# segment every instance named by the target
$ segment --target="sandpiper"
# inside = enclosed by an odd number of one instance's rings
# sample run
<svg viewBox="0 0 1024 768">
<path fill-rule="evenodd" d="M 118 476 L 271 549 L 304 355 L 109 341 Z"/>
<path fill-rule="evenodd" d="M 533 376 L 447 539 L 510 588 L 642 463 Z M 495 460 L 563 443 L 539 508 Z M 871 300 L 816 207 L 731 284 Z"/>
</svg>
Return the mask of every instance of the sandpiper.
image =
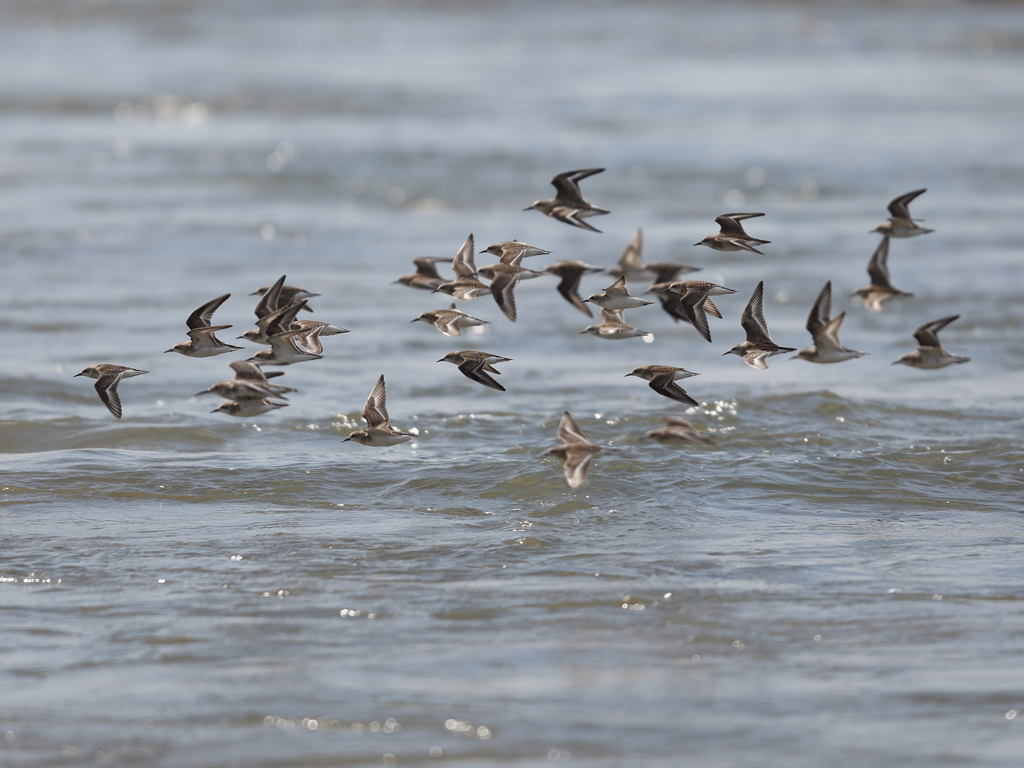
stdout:
<svg viewBox="0 0 1024 768">
<path fill-rule="evenodd" d="M 907 238 L 935 231 L 922 227 L 910 216 L 908 205 L 917 197 L 925 192 L 927 188 L 922 188 L 902 195 L 895 198 L 888 204 L 888 210 L 891 215 L 887 222 L 880 225 L 872 230 L 888 237 Z"/>
<path fill-rule="evenodd" d="M 634 368 L 626 377 L 633 376 L 640 378 L 649 382 L 650 388 L 659 394 L 691 406 L 696 406 L 700 404 L 687 394 L 675 381 L 698 375 L 683 368 L 659 365 L 646 365 Z"/>
<path fill-rule="evenodd" d="M 491 270 L 494 276 L 490 286 L 491 294 L 500 309 L 510 321 L 515 322 L 517 318 L 517 311 L 514 294 L 514 290 L 520 279 L 523 271 L 521 263 L 524 256 L 521 251 L 511 261 L 506 263 L 500 262 L 492 266 Z"/>
<path fill-rule="evenodd" d="M 622 310 L 609 310 L 601 308 L 600 312 L 602 319 L 602 323 L 589 326 L 579 333 L 584 334 L 588 333 L 601 338 L 615 340 L 636 337 L 644 337 L 644 341 L 653 340 L 653 334 L 648 332 L 639 330 L 626 324 L 623 319 Z"/>
<path fill-rule="evenodd" d="M 456 337 L 461 335 L 463 328 L 486 325 L 490 322 L 475 318 L 456 309 L 456 304 L 452 303 L 447 309 L 425 311 L 410 322 L 423 322 L 434 325 L 439 331 L 448 336 Z"/>
<path fill-rule="evenodd" d="M 306 299 L 320 296 L 320 294 L 296 287 L 282 284 L 277 304 L 278 307 L 299 303 Z M 264 286 L 249 294 L 262 296 L 266 291 L 270 290 L 273 286 Z M 304 307 L 305 311 L 313 312 L 312 308 L 307 303 Z"/>
<path fill-rule="evenodd" d="M 282 366 L 310 360 L 322 359 L 322 355 L 309 349 L 306 345 L 315 348 L 319 346 L 316 331 L 309 331 L 301 329 L 292 329 L 291 324 L 295 314 L 305 306 L 305 299 L 300 303 L 287 306 L 277 311 L 283 313 L 277 320 L 268 327 L 268 332 L 279 326 L 288 330 L 281 330 L 270 335 L 268 341 L 272 348 L 258 352 L 247 361 L 262 365 Z"/>
<path fill-rule="evenodd" d="M 225 294 L 206 303 L 194 311 L 187 319 L 188 333 L 190 341 L 176 344 L 164 352 L 173 352 L 192 357 L 210 357 L 243 348 L 227 344 L 216 337 L 215 332 L 232 327 L 232 325 L 212 326 L 211 321 L 214 313 L 232 294 Z"/>
<path fill-rule="evenodd" d="M 472 300 L 480 296 L 490 294 L 491 288 L 479 281 L 474 259 L 474 238 L 471 232 L 451 264 L 457 277 L 454 281 L 443 283 L 433 292 L 444 292 L 459 300 Z"/>
<path fill-rule="evenodd" d="M 415 273 L 402 276 L 393 282 L 419 289 L 434 291 L 447 280 L 440 276 L 435 265 L 440 262 L 451 262 L 452 258 L 438 257 L 420 257 L 412 260 L 417 269 Z"/>
<path fill-rule="evenodd" d="M 117 387 L 122 379 L 142 375 L 149 372 L 124 366 L 109 364 L 96 364 L 85 368 L 73 377 L 82 376 L 96 380 L 95 388 L 101 400 L 118 420 L 122 417 L 122 409 Z"/>
<path fill-rule="evenodd" d="M 564 411 L 556 434 L 563 444 L 548 449 L 546 453 L 557 457 L 564 462 L 564 475 L 569 486 L 573 489 L 577 489 L 583 486 L 586 481 L 589 468 L 594 454 L 603 450 L 617 450 L 611 448 L 591 443 L 585 436 L 568 411 Z"/>
<path fill-rule="evenodd" d="M 280 332 L 288 328 L 277 327 L 271 334 L 267 332 L 268 326 L 278 320 L 281 315 L 290 304 L 279 300 L 286 276 L 282 275 L 274 284 L 263 290 L 255 307 L 254 312 L 257 318 L 257 328 L 246 331 L 238 338 L 261 344 L 269 344 L 269 336 L 276 332 Z M 289 317 L 294 317 L 294 312 Z"/>
<path fill-rule="evenodd" d="M 811 362 L 825 364 L 835 363 L 864 356 L 868 353 L 847 349 L 841 344 L 838 334 L 846 314 L 845 311 L 832 320 L 830 316 L 832 291 L 831 281 L 828 281 L 819 294 L 809 313 L 806 326 L 812 337 L 813 343 L 811 347 L 800 350 L 792 359 L 800 358 Z"/>
<path fill-rule="evenodd" d="M 242 399 L 223 403 L 210 413 L 224 413 L 231 416 L 242 418 L 250 417 L 288 406 L 288 404 L 261 399 Z"/>
<path fill-rule="evenodd" d="M 688 420 L 679 416 L 664 417 L 667 426 L 650 430 L 644 434 L 645 438 L 654 440 L 665 445 L 680 446 L 695 443 L 702 443 L 707 444 L 713 442 L 713 438 L 696 430 Z"/>
<path fill-rule="evenodd" d="M 677 279 L 682 272 L 700 271 L 701 268 L 673 262 L 655 262 L 645 263 L 642 257 L 643 239 L 642 230 L 638 229 L 634 234 L 621 255 L 616 265 L 606 270 L 607 274 L 618 277 L 623 276 L 632 281 L 647 279 L 652 279 L 656 283 L 670 282 Z"/>
<path fill-rule="evenodd" d="M 216 383 L 203 391 L 192 396 L 197 397 L 207 394 L 213 394 L 230 401 L 259 400 L 270 398 L 287 399 L 284 394 L 298 391 L 293 388 L 272 384 L 260 368 L 252 363 L 245 361 L 233 361 L 230 365 L 236 374 L 234 379 Z M 278 375 L 282 372 L 271 372 Z"/>
<path fill-rule="evenodd" d="M 914 294 L 894 288 L 891 283 L 890 275 L 887 264 L 890 238 L 885 235 L 882 240 L 870 258 L 867 269 L 871 282 L 869 286 L 855 290 L 852 295 L 861 298 L 865 306 L 870 310 L 876 312 L 884 311 L 886 301 L 894 297 L 910 297 Z"/>
<path fill-rule="evenodd" d="M 561 260 L 549 265 L 544 268 L 545 272 L 558 276 L 561 280 L 557 288 L 558 292 L 571 304 L 589 317 L 593 316 L 591 309 L 584 303 L 578 292 L 580 282 L 583 275 L 604 271 L 602 267 L 588 265 L 581 261 Z"/>
<path fill-rule="evenodd" d="M 961 315 L 954 315 L 929 322 L 917 328 L 913 334 L 919 345 L 917 351 L 903 355 L 891 364 L 903 364 L 920 369 L 929 370 L 939 369 L 950 365 L 969 362 L 970 358 L 951 355 L 943 348 L 937 333 L 949 324 L 958 319 Z"/>
<path fill-rule="evenodd" d="M 392 427 L 386 408 L 385 376 L 381 375 L 371 392 L 363 408 L 362 415 L 367 424 L 367 428 L 350 434 L 344 441 L 354 441 L 364 445 L 377 447 L 392 446 L 412 439 L 415 435 L 398 431 Z"/>
<path fill-rule="evenodd" d="M 602 172 L 604 168 L 594 168 L 571 171 L 556 175 L 550 182 L 556 187 L 556 196 L 551 199 L 537 201 L 524 210 L 538 210 L 548 216 L 571 225 L 596 232 L 601 231 L 584 221 L 585 218 L 609 213 L 609 210 L 593 206 L 583 198 L 578 183 L 589 176 Z"/>
<path fill-rule="evenodd" d="M 630 295 L 626 286 L 626 276 L 622 275 L 613 285 L 606 288 L 603 292 L 593 294 L 583 301 L 592 303 L 605 309 L 616 310 L 621 310 L 649 305 L 655 303 L 641 298 Z"/>
<path fill-rule="evenodd" d="M 491 244 L 479 253 L 489 253 L 498 257 L 501 263 L 511 263 L 515 258 L 521 254 L 526 257 L 551 254 L 549 251 L 515 240 Z"/>
<path fill-rule="evenodd" d="M 763 280 L 756 287 L 741 316 L 741 325 L 746 333 L 746 341 L 733 347 L 724 354 L 734 354 L 742 357 L 746 364 L 757 369 L 768 369 L 767 358 L 781 353 L 796 351 L 795 348 L 781 347 L 771 340 L 763 314 Z"/>
<path fill-rule="evenodd" d="M 716 217 L 715 222 L 719 224 L 721 230 L 718 234 L 705 237 L 694 246 L 704 245 L 718 251 L 735 251 L 746 250 L 760 255 L 764 255 L 756 246 L 769 244 L 770 241 L 756 239 L 749 236 L 745 231 L 741 222 L 747 219 L 764 216 L 764 213 L 730 213 Z"/>
<path fill-rule="evenodd" d="M 447 362 L 455 364 L 465 376 L 487 387 L 500 391 L 506 391 L 504 387 L 490 376 L 489 373 L 500 374 L 492 365 L 512 360 L 503 357 L 480 351 L 464 350 L 449 353 L 436 362 Z"/>
<path fill-rule="evenodd" d="M 669 284 L 665 289 L 665 293 L 678 296 L 678 300 L 673 303 L 670 298 L 662 300 L 662 307 L 675 318 L 682 319 L 691 324 L 706 341 L 711 342 L 710 328 L 706 313 L 710 312 L 721 319 L 720 312 L 710 297 L 711 291 L 716 285 L 702 281 L 682 281 Z"/>
</svg>

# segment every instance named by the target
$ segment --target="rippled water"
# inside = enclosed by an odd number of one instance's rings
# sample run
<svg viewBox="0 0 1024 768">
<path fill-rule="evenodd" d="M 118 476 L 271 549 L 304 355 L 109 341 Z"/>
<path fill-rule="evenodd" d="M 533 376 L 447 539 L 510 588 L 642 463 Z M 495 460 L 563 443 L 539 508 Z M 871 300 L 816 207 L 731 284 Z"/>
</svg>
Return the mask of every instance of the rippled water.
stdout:
<svg viewBox="0 0 1024 768">
<path fill-rule="evenodd" d="M 1022 500 L 1024 488 L 1021 234 L 1024 14 L 1017 4 L 403 4 L 111 2 L 84 4 L 16 0 L 0 7 L 0 323 L 7 351 L 0 366 L 0 639 L 0 765 L 292 766 L 405 764 L 534 766 L 557 760 L 596 766 L 1017 766 L 1024 751 Z M 453 255 L 471 230 L 479 246 L 516 237 L 565 257 L 610 266 L 639 226 L 648 260 L 684 260 L 739 292 L 717 301 L 726 319 L 712 321 L 713 345 L 653 307 L 626 316 L 656 338 L 609 342 L 578 334 L 589 322 L 541 278 L 518 287 L 519 322 L 507 323 L 488 297 L 461 308 L 492 323 L 487 334 L 450 339 L 411 318 L 446 301 L 392 283 L 418 255 Z M 225 358 L 191 360 L 162 352 L 185 338 L 185 316 L 215 295 L 234 294 L 216 314 L 228 340 L 253 324 L 251 291 L 281 275 L 318 293 L 311 316 L 352 330 L 325 340 L 325 359 L 286 368 L 291 406 L 252 420 L 210 414 L 215 399 L 188 397 L 228 375 Z M 743 338 L 737 317 L 757 281 L 764 279 L 769 328 L 779 344 L 807 347 L 806 313 L 825 280 L 832 280 L 846 344 L 871 356 L 831 367 L 773 357 L 766 372 L 721 354 Z M 891 245 L 893 283 L 916 294 L 875 315 L 851 304 L 891 197 L 927 186 L 912 208 L 936 233 Z M 553 173 L 599 165 L 608 170 L 583 182 L 587 198 L 612 210 L 594 235 L 520 209 L 549 193 Z M 621 449 L 596 457 L 588 486 L 574 493 L 546 451 L 567 408 L 592 440 Z M 419 432 L 415 441 L 385 450 L 344 443 L 377 376 L 385 374 L 394 425 Z M 923 321 L 960 313 L 942 338 L 971 363 L 935 372 L 891 366 Z M 748 230 L 770 241 L 765 257 L 692 248 L 724 210 L 766 211 Z M 151 371 L 120 385 L 125 417 L 114 421 L 78 369 L 108 361 Z M 651 362 L 701 372 L 683 384 L 702 406 L 685 410 L 624 373 Z M 504 394 L 475 385 L 438 357 L 467 346 L 502 354 Z M 664 415 L 682 413 L 717 439 L 713 445 L 676 450 L 641 439 Z M 584 296 L 611 282 L 599 275 L 584 281 Z"/>
</svg>

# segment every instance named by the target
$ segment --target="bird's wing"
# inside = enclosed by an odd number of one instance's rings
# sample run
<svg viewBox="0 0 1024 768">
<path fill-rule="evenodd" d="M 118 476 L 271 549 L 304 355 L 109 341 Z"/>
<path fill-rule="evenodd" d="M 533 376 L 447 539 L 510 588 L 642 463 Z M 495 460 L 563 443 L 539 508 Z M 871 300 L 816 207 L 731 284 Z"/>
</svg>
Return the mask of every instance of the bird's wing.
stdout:
<svg viewBox="0 0 1024 768">
<path fill-rule="evenodd" d="M 831 308 L 831 298 L 832 292 L 831 285 L 831 281 L 828 281 L 819 294 L 809 313 L 806 325 L 806 328 L 813 337 L 817 335 L 819 329 L 825 326 L 830 322 Z"/>
<path fill-rule="evenodd" d="M 867 269 L 872 285 L 892 289 L 887 263 L 889 251 L 889 236 L 883 236 L 882 240 L 870 258 Z"/>
<path fill-rule="evenodd" d="M 747 304 L 741 316 L 741 326 L 746 333 L 748 342 L 771 341 L 763 315 L 763 281 L 760 281 Z"/>
<path fill-rule="evenodd" d="M 386 393 L 384 376 L 382 374 L 369 395 L 362 412 L 363 417 L 367 423 L 367 428 L 371 429 L 380 425 L 389 425 L 389 417 L 386 408 Z"/>
<path fill-rule="evenodd" d="M 210 326 L 213 314 L 232 294 L 228 293 L 214 299 L 208 302 L 197 309 L 187 318 L 187 327 L 192 330 Z"/>
<path fill-rule="evenodd" d="M 911 202 L 926 191 L 926 187 L 910 192 L 906 193 L 895 198 L 889 203 L 888 208 L 891 215 L 895 218 L 900 218 L 911 219 L 908 207 Z"/>
</svg>

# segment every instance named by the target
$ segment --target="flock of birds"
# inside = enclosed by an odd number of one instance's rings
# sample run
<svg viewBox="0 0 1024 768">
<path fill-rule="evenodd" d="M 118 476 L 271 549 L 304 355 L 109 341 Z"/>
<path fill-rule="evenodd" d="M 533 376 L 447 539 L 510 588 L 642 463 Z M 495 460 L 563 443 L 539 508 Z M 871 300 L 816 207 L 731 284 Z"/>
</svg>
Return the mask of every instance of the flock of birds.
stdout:
<svg viewBox="0 0 1024 768">
<path fill-rule="evenodd" d="M 456 303 L 490 295 L 510 322 L 518 319 L 514 292 L 520 281 L 552 274 L 561 279 L 556 289 L 574 307 L 592 319 L 591 305 L 599 308 L 602 322 L 580 331 L 608 340 L 654 336 L 625 323 L 624 311 L 656 303 L 629 293 L 627 281 L 654 280 L 647 290 L 673 319 L 691 324 L 706 341 L 711 342 L 708 316 L 722 317 L 712 297 L 737 293 L 731 288 L 704 281 L 679 279 L 682 274 L 700 269 L 673 262 L 643 262 L 642 235 L 638 230 L 615 266 L 610 269 L 562 259 L 538 271 L 522 266 L 523 259 L 551 252 L 514 240 L 493 244 L 480 251 L 498 258 L 494 264 L 478 268 L 475 263 L 475 242 L 471 233 L 454 258 L 424 257 L 413 259 L 417 271 L 395 281 L 413 288 L 450 295 L 454 301 L 446 308 L 424 312 L 410 322 L 428 323 L 447 336 L 459 337 L 465 329 L 489 324 L 457 309 Z M 286 395 L 297 390 L 273 382 L 283 371 L 265 371 L 264 366 L 283 366 L 323 358 L 321 337 L 349 332 L 331 324 L 297 318 L 316 293 L 284 284 L 285 276 L 255 291 L 257 327 L 237 338 L 270 347 L 246 359 L 230 363 L 235 378 L 214 384 L 196 396 L 212 394 L 227 400 L 212 412 L 250 418 L 288 405 Z M 751 367 L 766 370 L 768 357 L 796 351 L 794 358 L 822 364 L 843 362 L 867 354 L 842 346 L 838 334 L 846 313 L 831 318 L 832 282 L 826 282 L 810 311 L 806 325 L 814 343 L 803 350 L 778 345 L 771 339 L 763 313 L 763 281 L 759 282 L 740 317 L 747 338 L 724 353 L 738 355 Z M 887 263 L 891 238 L 909 238 L 930 232 L 911 217 L 908 205 L 926 189 L 918 189 L 891 200 L 888 220 L 874 229 L 883 237 L 868 263 L 871 284 L 854 292 L 869 310 L 881 312 L 889 298 L 913 295 L 892 286 Z M 610 212 L 585 201 L 578 182 L 605 169 L 593 168 L 566 172 L 552 178 L 556 197 L 537 201 L 527 208 L 579 228 L 600 233 L 587 219 Z M 590 442 L 567 410 L 562 417 L 556 434 L 561 442 L 547 452 L 563 461 L 565 479 L 573 490 L 584 485 L 592 458 L 598 451 L 615 449 Z M 200 306 L 187 319 L 189 340 L 166 350 L 190 357 L 210 357 L 243 349 L 218 339 L 216 333 L 232 326 L 213 324 L 213 314 L 231 295 L 226 293 Z M 386 385 L 382 374 L 371 391 L 362 412 L 367 428 L 352 432 L 345 440 L 378 447 L 400 444 L 415 436 L 393 428 L 386 407 Z M 931 371 L 970 360 L 947 353 L 937 334 L 959 314 L 924 323 L 913 333 L 919 347 L 893 362 Z M 770 243 L 747 234 L 743 223 L 764 213 L 727 213 L 714 219 L 721 230 L 694 243 L 720 251 L 745 251 L 764 256 L 759 247 Z M 438 361 L 452 363 L 468 378 L 490 389 L 506 391 L 492 376 L 500 373 L 494 366 L 510 359 L 484 351 L 463 350 L 449 353 Z M 625 375 L 644 379 L 656 393 L 689 406 L 699 405 L 675 382 L 698 374 L 670 365 L 643 365 Z M 121 380 L 148 372 L 115 364 L 96 364 L 75 375 L 95 379 L 98 396 L 116 418 L 123 416 L 117 388 Z M 645 437 L 670 446 L 711 441 L 682 416 L 669 416 L 664 427 L 646 432 Z M 603 271 L 618 279 L 604 290 L 583 299 L 578 292 L 582 276 Z M 451 261 L 454 279 L 442 278 L 436 265 Z"/>
</svg>

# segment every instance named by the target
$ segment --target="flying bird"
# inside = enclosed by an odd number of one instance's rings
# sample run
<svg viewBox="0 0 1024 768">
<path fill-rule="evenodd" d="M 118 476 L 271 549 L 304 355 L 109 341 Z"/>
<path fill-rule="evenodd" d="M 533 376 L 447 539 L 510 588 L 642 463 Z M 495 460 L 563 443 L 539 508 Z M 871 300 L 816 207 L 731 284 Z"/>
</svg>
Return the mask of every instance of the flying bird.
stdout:
<svg viewBox="0 0 1024 768">
<path fill-rule="evenodd" d="M 746 219 L 764 216 L 764 213 L 731 213 L 716 217 L 715 222 L 719 224 L 721 230 L 718 234 L 705 237 L 694 246 L 704 245 L 718 251 L 737 251 L 744 250 L 762 255 L 764 255 L 756 246 L 767 244 L 771 242 L 750 237 L 744 230 L 742 223 Z"/>
<path fill-rule="evenodd" d="M 117 389 L 118 385 L 122 379 L 142 375 L 149 372 L 124 366 L 109 364 L 96 364 L 85 368 L 73 377 L 83 376 L 96 380 L 95 388 L 101 400 L 116 419 L 122 418 L 122 408 Z"/>
<path fill-rule="evenodd" d="M 813 346 L 800 350 L 792 359 L 803 359 L 811 362 L 824 364 L 835 363 L 864 356 L 868 353 L 865 353 L 845 348 L 839 340 L 838 333 L 846 314 L 845 311 L 832 320 L 831 315 L 832 281 L 828 281 L 819 294 L 808 316 L 806 327 L 813 339 Z"/>
<path fill-rule="evenodd" d="M 741 316 L 741 325 L 746 333 L 746 341 L 733 347 L 724 354 L 734 354 L 742 357 L 746 364 L 757 369 L 768 369 L 767 358 L 782 353 L 796 351 L 795 348 L 781 347 L 771 340 L 763 314 L 763 280 L 756 287 Z"/>
<path fill-rule="evenodd" d="M 593 216 L 607 214 L 609 210 L 594 206 L 584 199 L 578 185 L 581 180 L 603 171 L 603 168 L 596 168 L 571 171 L 556 175 L 551 181 L 556 190 L 556 196 L 551 199 L 537 201 L 524 210 L 537 210 L 550 217 L 574 226 L 596 232 L 601 232 L 583 219 Z"/>
<path fill-rule="evenodd" d="M 891 215 L 887 222 L 879 225 L 872 230 L 888 237 L 907 238 L 935 231 L 922 227 L 911 217 L 908 206 L 912 201 L 925 192 L 927 188 L 922 188 L 902 195 L 895 198 L 889 203 L 888 210 Z"/>
</svg>

